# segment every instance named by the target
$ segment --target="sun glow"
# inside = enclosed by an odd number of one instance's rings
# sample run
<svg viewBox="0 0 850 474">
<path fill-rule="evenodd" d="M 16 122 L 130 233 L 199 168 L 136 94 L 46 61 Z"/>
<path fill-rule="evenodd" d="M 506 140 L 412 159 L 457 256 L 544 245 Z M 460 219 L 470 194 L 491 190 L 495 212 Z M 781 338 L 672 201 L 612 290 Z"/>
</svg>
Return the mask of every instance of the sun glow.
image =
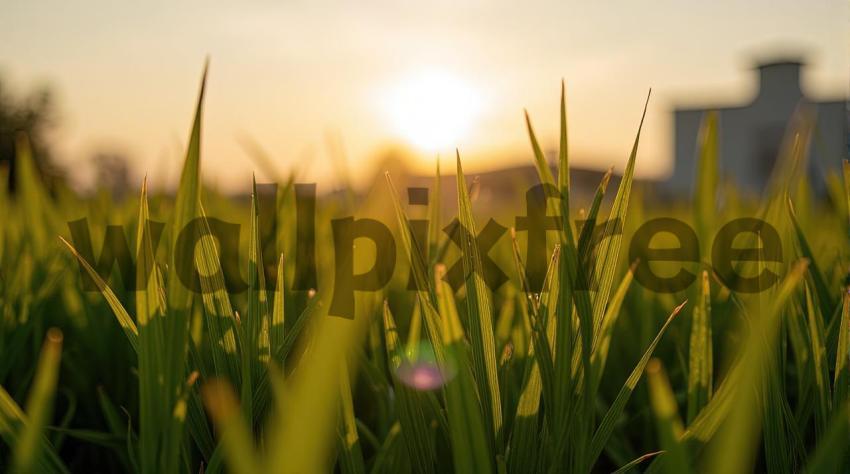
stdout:
<svg viewBox="0 0 850 474">
<path fill-rule="evenodd" d="M 481 110 L 481 100 L 477 91 L 458 77 L 442 72 L 432 71 L 407 78 L 391 89 L 386 99 L 386 107 L 389 120 L 396 132 L 413 145 L 425 151 L 441 151 L 459 146 L 459 141 L 468 135 Z"/>
</svg>

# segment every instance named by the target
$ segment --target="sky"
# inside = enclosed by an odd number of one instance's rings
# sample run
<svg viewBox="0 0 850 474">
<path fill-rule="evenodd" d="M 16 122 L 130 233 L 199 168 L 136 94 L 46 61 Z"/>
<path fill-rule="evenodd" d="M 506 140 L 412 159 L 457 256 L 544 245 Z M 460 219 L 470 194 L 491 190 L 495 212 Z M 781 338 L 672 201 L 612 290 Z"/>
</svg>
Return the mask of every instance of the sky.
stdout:
<svg viewBox="0 0 850 474">
<path fill-rule="evenodd" d="M 581 2 L 477 0 L 375 1 L 118 2 L 97 0 L 85 2 L 4 0 L 0 22 L 0 78 L 20 92 L 48 83 L 56 93 L 60 123 L 53 137 L 59 163 L 67 165 L 73 179 L 84 185 L 93 179 L 92 156 L 100 151 L 127 155 L 136 179 L 146 174 L 153 187 L 169 187 L 177 181 L 205 59 L 210 58 L 202 153 L 204 177 L 223 190 L 247 190 L 254 170 L 260 180 L 269 179 L 249 157 L 244 144 L 252 141 L 268 151 L 279 171 L 301 170 L 300 180 L 334 186 L 338 168 L 330 150 L 343 150 L 356 183 L 365 183 L 380 171 L 382 153 L 394 146 L 412 150 L 415 170 L 428 174 L 438 153 L 446 161 L 458 148 L 468 171 L 532 162 L 522 111 L 528 109 L 544 147 L 556 145 L 561 78 L 566 82 L 571 155 L 575 165 L 603 169 L 625 165 L 648 90 L 653 90 L 636 166 L 639 176 L 662 179 L 672 167 L 672 109 L 681 104 L 729 104 L 748 100 L 755 93 L 754 61 L 790 52 L 804 56 L 810 65 L 803 74 L 803 91 L 814 99 L 848 97 L 850 86 L 850 3 L 845 0 L 701 1 L 686 0 Z"/>
</svg>

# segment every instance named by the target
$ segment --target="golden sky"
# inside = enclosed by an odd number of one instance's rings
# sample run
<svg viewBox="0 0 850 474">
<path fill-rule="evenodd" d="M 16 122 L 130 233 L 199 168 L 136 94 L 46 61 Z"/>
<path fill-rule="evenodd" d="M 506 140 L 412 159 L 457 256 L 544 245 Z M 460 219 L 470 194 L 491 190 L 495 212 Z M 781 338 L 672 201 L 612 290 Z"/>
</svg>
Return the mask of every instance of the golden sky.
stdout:
<svg viewBox="0 0 850 474">
<path fill-rule="evenodd" d="M 202 155 L 205 176 L 227 190 L 247 189 L 255 166 L 238 142 L 250 137 L 270 152 L 283 172 L 301 163 L 306 178 L 333 184 L 334 165 L 328 154 L 328 137 L 340 138 L 357 180 L 367 180 L 377 171 L 376 154 L 389 143 L 404 144 L 420 154 L 420 169 L 431 169 L 434 154 L 450 156 L 457 146 L 471 171 L 505 163 L 531 163 L 522 112 L 527 107 L 545 145 L 557 140 L 559 83 L 563 77 L 567 85 L 571 151 L 576 165 L 600 168 L 624 165 L 649 87 L 653 92 L 637 167 L 640 175 L 661 177 L 671 170 L 671 109 L 677 104 L 728 103 L 746 99 L 754 92 L 753 60 L 786 52 L 802 53 L 811 64 L 803 78 L 805 92 L 815 98 L 847 97 L 850 78 L 850 5 L 846 0 L 714 1 L 689 0 L 576 2 L 458 1 L 391 1 L 179 2 L 35 1 L 5 0 L 0 17 L 0 76 L 22 91 L 39 82 L 51 84 L 57 93 L 61 124 L 55 137 L 61 162 L 73 165 L 74 176 L 82 182 L 91 177 L 90 157 L 97 151 L 116 151 L 131 157 L 136 176 L 148 175 L 154 187 L 172 185 L 177 178 L 205 56 L 211 58 Z"/>
</svg>

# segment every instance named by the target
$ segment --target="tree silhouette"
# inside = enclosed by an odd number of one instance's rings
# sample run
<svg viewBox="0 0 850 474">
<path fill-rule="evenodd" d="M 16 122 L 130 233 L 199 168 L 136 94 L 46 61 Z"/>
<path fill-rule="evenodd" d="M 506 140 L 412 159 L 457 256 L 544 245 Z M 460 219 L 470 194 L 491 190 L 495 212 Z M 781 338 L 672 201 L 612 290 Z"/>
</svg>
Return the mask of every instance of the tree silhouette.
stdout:
<svg viewBox="0 0 850 474">
<path fill-rule="evenodd" d="M 49 145 L 47 139 L 47 135 L 54 123 L 54 111 L 52 95 L 48 89 L 43 87 L 32 91 L 21 97 L 16 97 L 0 79 L 0 169 L 8 168 L 8 189 L 14 193 L 15 188 L 16 158 L 16 138 L 21 132 L 28 137 L 32 149 L 33 157 L 37 170 L 48 186 L 52 186 L 58 174 L 52 163 Z"/>
</svg>

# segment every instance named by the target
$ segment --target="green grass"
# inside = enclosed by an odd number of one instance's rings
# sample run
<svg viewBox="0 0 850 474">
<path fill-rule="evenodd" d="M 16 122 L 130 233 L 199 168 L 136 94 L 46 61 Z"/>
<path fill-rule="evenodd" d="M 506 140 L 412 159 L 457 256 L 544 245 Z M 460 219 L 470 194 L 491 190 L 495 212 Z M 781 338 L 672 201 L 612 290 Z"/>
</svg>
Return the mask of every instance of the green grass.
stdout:
<svg viewBox="0 0 850 474">
<path fill-rule="evenodd" d="M 642 117 L 617 190 L 609 189 L 609 172 L 588 204 L 570 194 L 566 99 L 561 91 L 558 175 L 553 174 L 527 116 L 531 153 L 541 181 L 563 196 L 547 200 L 548 214 L 558 216 L 558 231 L 550 233 L 548 269 L 540 293 L 531 293 L 525 275 L 524 236 L 513 230 L 488 253 L 511 277 L 505 285 L 491 292 L 482 276 L 482 256 L 474 240 L 463 238 L 457 250 L 440 230 L 452 216 L 441 216 L 437 178 L 427 213 L 405 207 L 390 175 L 372 198 L 320 201 L 316 215 L 318 291 L 293 291 L 295 232 L 292 180 L 278 187 L 276 235 L 266 233 L 254 182 L 250 207 L 201 188 L 203 79 L 177 195 L 150 195 L 144 182 L 137 200 L 117 201 L 104 194 L 81 196 L 61 187 L 48 193 L 36 177 L 25 136 L 18 139 L 17 195 L 0 188 L 0 385 L 0 464 L 14 472 L 121 471 L 148 472 L 438 472 L 769 471 L 845 472 L 850 466 L 850 299 L 846 286 L 850 197 L 850 165 L 829 179 L 830 203 L 815 199 L 806 183 L 807 142 L 814 125 L 805 114 L 795 120 L 768 190 L 760 201 L 748 201 L 720 178 L 716 115 L 707 115 L 694 153 L 698 160 L 693 195 L 668 204 L 645 205 L 646 191 L 634 179 Z M 400 262 L 390 284 L 381 291 L 357 293 L 354 319 L 327 316 L 333 281 L 333 249 L 330 219 L 346 215 L 371 216 L 377 211 L 396 234 Z M 688 289 L 674 294 L 652 292 L 635 281 L 636 263 L 625 259 L 630 236 L 648 217 L 673 216 L 693 225 L 701 242 L 700 261 L 685 265 L 697 278 Z M 722 224 L 741 216 L 759 216 L 779 230 L 783 246 L 782 263 L 740 263 L 739 272 L 776 271 L 781 281 L 763 293 L 733 292 L 711 268 L 710 243 Z M 126 291 L 117 271 L 103 279 L 69 236 L 66 222 L 86 216 L 97 250 L 108 223 L 128 226 L 128 246 L 136 252 L 137 291 Z M 249 290 L 229 293 L 216 240 L 206 235 L 195 249 L 175 249 L 181 228 L 199 218 L 201 236 L 210 231 L 210 216 L 245 224 L 240 272 Z M 460 154 L 456 157 L 458 221 L 476 236 L 484 214 L 468 187 Z M 422 363 L 445 382 L 431 391 L 412 387 L 401 368 Z M 191 255 L 201 276 L 202 295 L 179 282 L 177 255 Z M 459 257 L 466 278 L 457 292 L 442 278 Z M 159 245 L 154 248 L 151 219 L 168 222 Z M 359 245 L 354 255 L 356 268 L 373 257 Z M 596 244 L 593 229 L 602 222 L 611 236 Z M 416 232 L 415 219 L 430 218 L 427 232 Z M 83 291 L 82 276 L 92 279 L 98 292 Z M 270 255 L 268 241 L 276 242 L 281 255 Z M 416 290 L 407 290 L 407 275 L 416 281 Z"/>
</svg>

